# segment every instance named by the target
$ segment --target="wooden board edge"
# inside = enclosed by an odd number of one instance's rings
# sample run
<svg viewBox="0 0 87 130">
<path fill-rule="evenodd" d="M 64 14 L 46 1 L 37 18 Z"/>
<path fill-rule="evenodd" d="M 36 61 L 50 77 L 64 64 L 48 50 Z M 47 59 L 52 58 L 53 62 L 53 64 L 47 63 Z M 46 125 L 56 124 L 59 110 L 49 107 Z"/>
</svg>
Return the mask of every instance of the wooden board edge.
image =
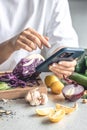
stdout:
<svg viewBox="0 0 87 130">
<path fill-rule="evenodd" d="M 29 91 L 32 89 L 34 89 L 38 88 L 38 90 L 39 92 L 47 94 L 47 88 L 43 82 L 39 85 L 41 86 L 28 87 L 20 88 L 20 87 L 7 90 L 1 90 L 0 93 L 0 100 L 5 99 L 11 99 L 24 98 L 28 92 Z"/>
</svg>

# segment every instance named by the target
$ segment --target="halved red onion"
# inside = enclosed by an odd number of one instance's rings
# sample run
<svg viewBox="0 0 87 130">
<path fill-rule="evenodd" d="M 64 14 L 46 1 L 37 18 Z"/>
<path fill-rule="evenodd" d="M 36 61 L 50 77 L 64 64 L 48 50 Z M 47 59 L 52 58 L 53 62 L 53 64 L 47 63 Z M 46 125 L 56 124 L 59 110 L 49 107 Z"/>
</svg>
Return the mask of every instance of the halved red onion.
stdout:
<svg viewBox="0 0 87 130">
<path fill-rule="evenodd" d="M 78 84 L 69 84 L 67 85 L 63 88 L 62 92 L 66 100 L 67 99 L 71 101 L 75 101 L 82 97 L 82 96 L 84 93 L 84 87 Z"/>
</svg>

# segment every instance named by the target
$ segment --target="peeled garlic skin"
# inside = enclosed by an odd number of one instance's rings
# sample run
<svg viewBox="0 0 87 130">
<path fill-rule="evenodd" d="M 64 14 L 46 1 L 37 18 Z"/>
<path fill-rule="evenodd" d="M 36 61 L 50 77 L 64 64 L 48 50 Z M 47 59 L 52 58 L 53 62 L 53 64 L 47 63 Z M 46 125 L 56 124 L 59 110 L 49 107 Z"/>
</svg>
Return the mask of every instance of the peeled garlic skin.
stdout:
<svg viewBox="0 0 87 130">
<path fill-rule="evenodd" d="M 84 92 L 84 90 L 83 86 L 82 86 L 78 84 L 77 85 L 73 84 L 68 84 L 70 85 L 66 85 L 63 89 L 62 92 L 65 98 L 66 99 L 70 101 L 75 101 L 79 99 L 83 96 Z M 69 94 L 69 92 L 67 95 L 67 90 L 68 92 L 70 88 L 71 89 L 73 90 L 74 88 L 74 91 Z"/>
</svg>

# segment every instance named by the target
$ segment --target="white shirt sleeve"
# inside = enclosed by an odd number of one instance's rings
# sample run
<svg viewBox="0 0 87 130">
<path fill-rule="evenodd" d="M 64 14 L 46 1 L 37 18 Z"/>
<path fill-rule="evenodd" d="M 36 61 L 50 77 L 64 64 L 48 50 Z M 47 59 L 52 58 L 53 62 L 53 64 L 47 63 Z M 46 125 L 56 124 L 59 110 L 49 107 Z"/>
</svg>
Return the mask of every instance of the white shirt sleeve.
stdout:
<svg viewBox="0 0 87 130">
<path fill-rule="evenodd" d="M 76 33 L 72 25 L 71 17 L 70 14 L 69 5 L 67 0 L 59 0 L 59 1 L 57 0 L 55 3 L 54 7 L 52 11 L 52 14 L 49 21 L 47 29 L 46 34 L 49 38 L 49 41 L 51 45 L 51 48 L 50 49 L 46 48 L 43 49 L 42 53 L 45 57 L 49 57 L 53 52 L 54 51 L 59 47 L 62 46 L 72 47 L 76 47 L 80 46 L 78 44 L 78 38 Z"/>
</svg>

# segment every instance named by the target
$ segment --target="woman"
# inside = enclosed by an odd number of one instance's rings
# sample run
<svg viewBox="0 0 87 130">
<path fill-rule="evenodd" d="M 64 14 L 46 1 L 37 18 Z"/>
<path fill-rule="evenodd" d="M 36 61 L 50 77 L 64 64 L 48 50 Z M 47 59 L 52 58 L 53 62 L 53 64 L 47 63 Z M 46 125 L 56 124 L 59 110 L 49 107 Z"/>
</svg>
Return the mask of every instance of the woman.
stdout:
<svg viewBox="0 0 87 130">
<path fill-rule="evenodd" d="M 21 1 L 13 0 L 1 0 L 0 3 L 0 71 L 6 71 L 14 68 L 21 58 L 23 58 L 31 54 L 35 53 L 39 53 L 43 55 L 46 58 L 54 53 L 55 51 L 64 46 L 71 47 L 78 47 L 78 41 L 77 36 L 72 26 L 72 24 L 69 9 L 68 1 L 66 0 L 19 0 Z M 67 76 L 71 75 L 74 70 L 76 64 L 76 60 L 74 60 L 70 62 L 66 61 L 62 61 L 58 63 L 54 63 L 49 69 L 55 74 L 59 77 L 63 77 L 63 75 Z"/>
</svg>

